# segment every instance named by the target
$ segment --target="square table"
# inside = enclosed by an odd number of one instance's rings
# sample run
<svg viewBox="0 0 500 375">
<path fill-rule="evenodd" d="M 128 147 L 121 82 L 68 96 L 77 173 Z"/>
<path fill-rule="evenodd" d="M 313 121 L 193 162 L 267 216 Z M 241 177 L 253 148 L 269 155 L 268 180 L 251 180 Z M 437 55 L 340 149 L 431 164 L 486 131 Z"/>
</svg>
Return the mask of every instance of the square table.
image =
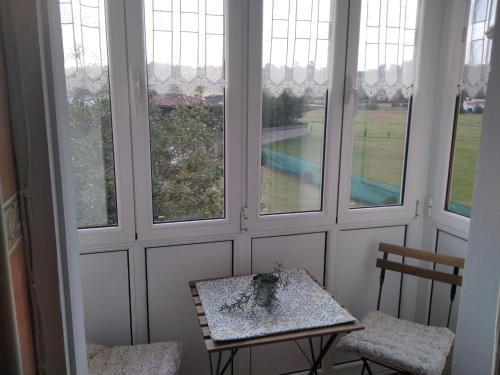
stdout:
<svg viewBox="0 0 500 375">
<path fill-rule="evenodd" d="M 338 334 L 364 329 L 362 325 L 335 301 L 306 270 L 295 269 L 283 271 L 284 275 L 288 280 L 288 285 L 278 289 L 277 295 L 278 303 L 272 311 L 255 305 L 250 305 L 242 311 L 227 313 L 219 310 L 224 303 L 232 300 L 248 287 L 254 274 L 226 278 L 192 281 L 189 284 L 197 315 L 209 357 L 211 374 L 222 375 L 233 363 L 234 358 L 239 349 L 255 346 L 308 338 L 309 343 L 311 359 L 301 350 L 311 366 L 309 374 L 316 374 L 321 362 Z M 312 337 L 330 336 L 322 347 L 319 354 L 315 356 Z M 227 360 L 222 365 L 222 354 L 225 350 L 229 352 Z M 211 354 L 218 354 L 215 370 Z"/>
</svg>

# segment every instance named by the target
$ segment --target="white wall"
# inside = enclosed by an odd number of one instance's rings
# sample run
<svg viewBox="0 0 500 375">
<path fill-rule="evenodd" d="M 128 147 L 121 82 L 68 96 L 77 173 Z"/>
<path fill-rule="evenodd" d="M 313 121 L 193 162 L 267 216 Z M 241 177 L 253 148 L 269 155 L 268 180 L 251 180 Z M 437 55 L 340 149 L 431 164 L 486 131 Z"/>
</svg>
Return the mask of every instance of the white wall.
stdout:
<svg viewBox="0 0 500 375">
<path fill-rule="evenodd" d="M 457 329 L 453 367 L 453 374 L 493 374 L 497 343 L 498 299 L 500 283 L 500 201 L 499 197 L 500 187 L 500 128 L 499 124 L 500 112 L 500 27 L 497 25 L 494 35 L 486 108 L 483 120 L 478 167 L 476 178 L 470 232 L 468 253 L 464 275 L 464 280 Z M 500 20 L 500 6 L 497 10 L 497 20 Z"/>
</svg>

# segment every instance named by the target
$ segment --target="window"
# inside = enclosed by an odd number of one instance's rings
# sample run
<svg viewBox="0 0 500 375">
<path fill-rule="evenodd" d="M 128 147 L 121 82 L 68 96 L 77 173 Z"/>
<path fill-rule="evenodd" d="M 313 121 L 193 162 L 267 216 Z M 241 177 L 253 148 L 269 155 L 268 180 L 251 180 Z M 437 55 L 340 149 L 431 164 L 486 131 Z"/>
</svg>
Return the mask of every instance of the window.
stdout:
<svg viewBox="0 0 500 375">
<path fill-rule="evenodd" d="M 153 214 L 153 223 L 223 218 L 225 214 L 224 113 L 225 74 L 224 70 L 225 52 L 224 29 L 224 0 L 144 0 L 144 8 L 147 58 L 151 167 Z"/>
<path fill-rule="evenodd" d="M 486 34 L 493 25 L 496 5 L 494 1 L 488 0 L 471 0 L 470 5 L 464 61 L 462 81 L 460 85 L 460 93 L 457 97 L 456 103 L 451 157 L 446 205 L 447 210 L 463 216 L 470 217 L 474 184 L 479 147 L 482 118 L 485 102 L 489 70 L 489 64 L 491 52 L 491 43 Z"/>
<path fill-rule="evenodd" d="M 107 38 L 105 4 L 105 0 L 60 0 L 61 25 L 62 31 L 69 120 L 72 155 L 72 162 L 77 202 L 76 201 L 78 225 L 79 228 L 118 226 L 112 118 L 110 95 L 110 85 L 107 52 Z"/>
<path fill-rule="evenodd" d="M 331 46 L 331 24 L 333 8 L 330 0 L 263 0 L 262 120 L 261 153 L 260 210 L 262 215 L 322 210 L 322 201 L 323 173 L 327 100 L 328 96 Z"/>
<path fill-rule="evenodd" d="M 418 0 L 362 0 L 361 9 L 356 87 L 357 100 L 354 118 L 352 168 L 350 198 L 350 208 L 355 208 L 399 205 L 403 204 L 403 198 L 407 144 L 411 114 L 412 96 L 415 66 L 414 62 L 418 17 Z"/>
</svg>

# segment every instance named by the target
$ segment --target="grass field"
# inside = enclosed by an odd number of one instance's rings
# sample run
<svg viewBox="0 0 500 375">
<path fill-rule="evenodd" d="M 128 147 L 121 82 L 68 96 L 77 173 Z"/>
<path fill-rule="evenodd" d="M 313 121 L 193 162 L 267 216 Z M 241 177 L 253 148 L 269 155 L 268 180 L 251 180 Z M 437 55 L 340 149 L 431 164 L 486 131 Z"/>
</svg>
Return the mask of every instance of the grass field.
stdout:
<svg viewBox="0 0 500 375">
<path fill-rule="evenodd" d="M 262 213 L 278 213 L 308 211 L 315 211 L 321 209 L 321 187 L 303 182 L 299 177 L 271 168 L 263 166 L 262 170 L 261 193 L 261 205 Z M 309 136 L 286 140 L 267 145 L 271 149 L 293 156 L 307 160 L 320 163 L 322 162 L 324 135 L 324 106 L 319 103 L 313 103 L 311 110 L 306 113 L 301 120 L 309 124 L 311 131 Z"/>
<path fill-rule="evenodd" d="M 261 183 L 262 195 L 261 210 L 263 214 L 311 211 L 321 210 L 321 191 L 319 187 L 312 184 L 304 183 L 296 176 L 280 171 L 277 169 L 262 166 L 262 179 Z"/>
<path fill-rule="evenodd" d="M 379 104 L 377 110 L 358 110 L 355 117 L 354 140 L 353 173 L 399 187 L 402 180 L 406 133 L 406 109 L 402 108 L 395 109 Z M 320 209 L 320 200 L 321 192 L 319 187 L 302 182 L 298 177 L 265 167 L 263 167 L 263 176 L 262 191 L 264 212 L 272 213 L 316 210 Z M 451 201 L 470 206 L 479 145 L 481 114 L 460 114 L 458 125 L 455 158 L 455 165 L 452 178 Z M 316 104 L 301 120 L 310 124 L 311 132 L 309 136 L 274 143 L 268 146 L 273 149 L 296 157 L 320 163 L 323 157 L 324 111 L 323 106 Z"/>
<path fill-rule="evenodd" d="M 482 114 L 471 114 L 460 114 L 458 119 L 456 147 L 454 158 L 454 166 L 451 181 L 450 202 L 458 203 L 470 207 L 472 201 L 473 189 L 480 139 L 480 135 L 482 118 Z"/>
</svg>

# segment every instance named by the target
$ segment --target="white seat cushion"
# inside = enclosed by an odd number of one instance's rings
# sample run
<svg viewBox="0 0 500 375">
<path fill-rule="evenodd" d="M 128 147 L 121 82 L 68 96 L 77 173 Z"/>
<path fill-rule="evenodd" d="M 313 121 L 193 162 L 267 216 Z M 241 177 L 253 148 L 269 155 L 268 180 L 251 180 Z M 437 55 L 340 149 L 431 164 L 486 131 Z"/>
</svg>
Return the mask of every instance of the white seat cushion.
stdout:
<svg viewBox="0 0 500 375">
<path fill-rule="evenodd" d="M 87 344 L 89 375 L 123 375 L 127 374 L 142 375 L 177 375 L 179 369 L 182 350 L 182 344 L 177 342 L 160 342 L 150 344 L 127 346 L 106 347 L 101 345 L 91 344 Z"/>
<path fill-rule="evenodd" d="M 453 344 L 454 335 L 448 328 L 428 326 L 396 318 L 377 311 L 369 313 L 362 322 L 367 329 L 348 334 L 340 339 L 337 348 L 344 351 L 351 352 L 366 358 L 412 374 L 425 375 L 436 375 L 441 374 L 445 366 L 447 357 Z"/>
</svg>

